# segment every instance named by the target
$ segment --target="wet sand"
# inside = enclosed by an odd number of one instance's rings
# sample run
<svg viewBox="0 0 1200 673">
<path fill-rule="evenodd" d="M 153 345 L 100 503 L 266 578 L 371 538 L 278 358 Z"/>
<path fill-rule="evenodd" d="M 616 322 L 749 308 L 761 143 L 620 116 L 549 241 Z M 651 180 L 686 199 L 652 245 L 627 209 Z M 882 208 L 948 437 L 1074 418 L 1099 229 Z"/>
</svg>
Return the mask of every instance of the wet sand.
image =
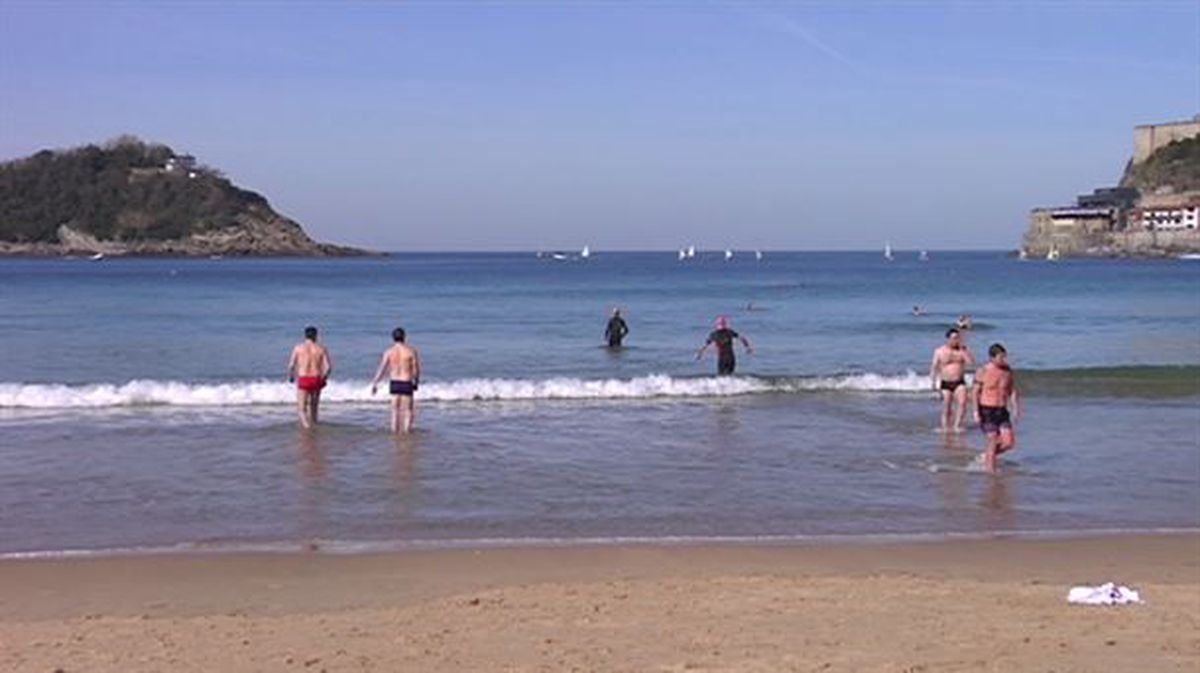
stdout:
<svg viewBox="0 0 1200 673">
<path fill-rule="evenodd" d="M 226 554 L 0 561 L 0 670 L 11 671 L 906 671 L 1195 671 L 1200 669 L 1200 534 L 1102 537 L 1065 540 L 986 540 L 922 543 L 761 546 L 650 546 L 418 551 L 344 556 L 321 554 Z M 1123 582 L 1142 591 L 1147 604 L 1114 608 L 1069 606 L 1064 599 L 1071 584 Z"/>
</svg>

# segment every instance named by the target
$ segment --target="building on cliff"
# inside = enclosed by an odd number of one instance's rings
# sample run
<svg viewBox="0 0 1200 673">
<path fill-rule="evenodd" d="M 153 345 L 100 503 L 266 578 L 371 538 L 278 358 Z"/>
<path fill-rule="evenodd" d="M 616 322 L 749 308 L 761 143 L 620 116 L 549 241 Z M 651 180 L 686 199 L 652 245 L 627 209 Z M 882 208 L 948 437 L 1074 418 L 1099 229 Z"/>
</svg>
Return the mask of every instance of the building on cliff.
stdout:
<svg viewBox="0 0 1200 673">
<path fill-rule="evenodd" d="M 1055 250 L 1056 255 L 1079 255 L 1168 254 L 1179 251 L 1192 252 L 1200 250 L 1200 191 L 1175 192 L 1170 188 L 1146 194 L 1122 181 L 1122 186 L 1097 188 L 1090 194 L 1077 196 L 1075 206 L 1035 207 L 1030 213 L 1029 228 L 1023 240 L 1022 251 L 1031 256 L 1044 256 Z M 1200 138 L 1200 114 L 1190 121 L 1138 126 L 1134 128 L 1134 152 L 1126 175 L 1160 150 L 1177 141 Z"/>
<path fill-rule="evenodd" d="M 1137 208 L 1133 209 L 1130 214 L 1130 228 L 1134 230 L 1163 231 L 1195 231 L 1200 228 L 1200 195 L 1173 195 L 1153 195 L 1145 197 Z"/>
</svg>

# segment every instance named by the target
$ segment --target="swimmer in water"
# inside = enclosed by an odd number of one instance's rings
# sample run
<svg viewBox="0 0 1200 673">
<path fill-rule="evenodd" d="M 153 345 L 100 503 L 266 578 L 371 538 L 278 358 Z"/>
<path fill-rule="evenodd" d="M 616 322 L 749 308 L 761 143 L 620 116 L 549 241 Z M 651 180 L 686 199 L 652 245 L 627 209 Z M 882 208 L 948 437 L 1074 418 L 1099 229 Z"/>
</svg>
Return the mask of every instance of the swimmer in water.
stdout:
<svg viewBox="0 0 1200 673">
<path fill-rule="evenodd" d="M 748 340 L 731 329 L 729 319 L 722 315 L 717 320 L 715 325 L 716 329 L 710 334 L 707 340 L 697 353 L 696 359 L 700 360 L 706 350 L 710 345 L 714 345 L 718 355 L 718 376 L 724 376 L 732 375 L 736 367 L 736 360 L 734 350 L 734 340 L 740 340 L 746 350 L 747 354 L 753 354 L 753 350 Z"/>
<path fill-rule="evenodd" d="M 946 333 L 946 343 L 939 347 L 934 351 L 930 369 L 930 378 L 934 390 L 940 390 L 942 399 L 942 407 L 940 427 L 943 432 L 949 431 L 958 432 L 962 430 L 967 412 L 968 398 L 965 377 L 966 367 L 974 365 L 975 359 L 962 340 L 960 332 L 957 328 L 951 328 Z"/>
<path fill-rule="evenodd" d="M 974 390 L 976 409 L 975 417 L 987 440 L 985 450 L 981 457 L 988 472 L 996 472 L 998 455 L 1014 448 L 1016 440 L 1013 425 L 1021 416 L 1020 398 L 1013 373 L 1007 361 L 1007 352 L 1002 344 L 996 343 L 989 347 L 989 362 L 977 372 Z M 1008 406 L 1011 400 L 1013 412 L 1010 418 Z"/>
<path fill-rule="evenodd" d="M 925 315 L 924 310 L 918 305 L 913 305 L 911 312 L 914 317 L 920 317 Z"/>
<path fill-rule="evenodd" d="M 972 329 L 972 321 L 971 316 L 967 314 L 964 314 L 959 316 L 956 322 L 956 328 L 962 331 L 966 331 Z"/>
<path fill-rule="evenodd" d="M 611 315 L 605 330 L 605 338 L 609 348 L 616 349 L 622 347 L 623 340 L 629 331 L 627 323 L 623 319 L 619 308 L 613 308 Z"/>
<path fill-rule="evenodd" d="M 377 372 L 372 382 L 371 393 L 375 395 L 379 382 L 386 377 L 390 377 L 389 390 L 391 397 L 391 428 L 393 433 L 410 433 L 415 423 L 415 404 L 414 395 L 418 388 L 421 371 L 420 357 L 417 351 L 406 343 L 406 334 L 404 328 L 398 327 L 392 331 L 393 345 L 383 353 Z"/>
<path fill-rule="evenodd" d="M 310 325 L 304 329 L 305 340 L 295 346 L 291 354 L 288 366 L 288 380 L 297 384 L 297 407 L 301 428 L 310 429 L 318 423 L 319 406 L 321 391 L 325 386 L 332 370 L 332 359 L 327 349 L 317 342 L 318 329 Z"/>
</svg>

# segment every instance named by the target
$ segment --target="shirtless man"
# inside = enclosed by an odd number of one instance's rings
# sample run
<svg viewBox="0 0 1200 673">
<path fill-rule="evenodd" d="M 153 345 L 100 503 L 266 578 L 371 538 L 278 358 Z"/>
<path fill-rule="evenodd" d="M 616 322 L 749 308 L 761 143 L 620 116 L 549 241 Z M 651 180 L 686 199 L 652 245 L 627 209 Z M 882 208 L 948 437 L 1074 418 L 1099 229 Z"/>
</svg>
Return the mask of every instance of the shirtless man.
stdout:
<svg viewBox="0 0 1200 673">
<path fill-rule="evenodd" d="M 940 427 L 943 432 L 949 431 L 958 432 L 962 431 L 967 411 L 968 393 L 965 380 L 966 367 L 973 366 L 975 361 L 973 356 L 962 341 L 960 331 L 956 328 L 951 328 L 946 333 L 946 343 L 934 350 L 930 371 L 930 376 L 933 389 L 941 391 L 942 401 L 942 409 Z"/>
<path fill-rule="evenodd" d="M 317 424 L 321 391 L 326 384 L 332 369 L 332 359 L 327 349 L 317 342 L 317 327 L 309 326 L 304 329 L 305 340 L 293 348 L 288 366 L 288 381 L 297 383 L 297 406 L 301 428 L 309 429 Z"/>
<path fill-rule="evenodd" d="M 996 472 L 998 455 L 1012 449 L 1015 445 L 1015 435 L 1012 424 L 1021 416 L 1020 400 L 1013 373 L 1008 364 L 1006 350 L 999 342 L 988 347 L 989 362 L 977 372 L 973 394 L 977 405 L 975 417 L 987 439 L 985 451 L 981 457 L 988 472 Z M 1010 419 L 1008 404 L 1011 399 L 1014 411 Z"/>
<path fill-rule="evenodd" d="M 420 359 L 417 350 L 405 344 L 406 334 L 404 328 L 396 327 L 392 333 L 394 345 L 384 352 L 377 372 L 372 382 L 372 396 L 376 393 L 379 382 L 386 377 L 390 377 L 391 409 L 391 428 L 393 433 L 409 433 L 412 429 L 415 419 L 414 394 L 418 388 L 421 371 Z"/>
</svg>

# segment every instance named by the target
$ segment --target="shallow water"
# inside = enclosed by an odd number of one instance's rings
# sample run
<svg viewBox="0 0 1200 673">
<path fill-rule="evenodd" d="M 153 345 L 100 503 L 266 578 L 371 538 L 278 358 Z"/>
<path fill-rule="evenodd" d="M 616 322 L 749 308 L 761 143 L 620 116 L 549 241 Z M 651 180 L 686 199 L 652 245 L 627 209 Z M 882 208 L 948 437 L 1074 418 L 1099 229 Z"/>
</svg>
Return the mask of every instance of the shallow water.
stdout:
<svg viewBox="0 0 1200 673">
<path fill-rule="evenodd" d="M 9 356 L 0 379 L 0 552 L 172 547 L 285 547 L 313 541 L 337 549 L 536 540 L 730 538 L 1196 528 L 1200 516 L 1200 263 L 1124 261 L 1019 262 L 994 254 L 940 254 L 927 264 L 863 254 L 769 254 L 761 264 L 746 256 L 681 264 L 668 254 L 600 254 L 586 261 L 552 262 L 525 255 L 403 255 L 383 260 L 152 260 L 0 262 L 0 340 Z M 947 439 L 933 432 L 938 409 L 924 372 L 946 325 L 964 311 L 983 327 L 968 338 L 977 353 L 993 340 L 1006 343 L 1028 399 L 1017 452 L 996 478 L 964 470 L 982 443 L 976 429 Z M 394 323 L 404 324 L 425 360 L 418 434 L 397 441 L 385 432 L 386 409 L 365 385 Z M 317 433 L 297 432 L 282 368 L 301 327 L 319 324 L 338 365 Z M 716 314 L 727 314 L 757 348 L 734 379 L 711 379 L 712 362 L 692 358 Z M 631 329 L 628 349 L 615 353 L 598 347 L 607 309 L 624 306 Z M 908 314 L 914 303 L 930 312 L 920 319 Z"/>
</svg>

